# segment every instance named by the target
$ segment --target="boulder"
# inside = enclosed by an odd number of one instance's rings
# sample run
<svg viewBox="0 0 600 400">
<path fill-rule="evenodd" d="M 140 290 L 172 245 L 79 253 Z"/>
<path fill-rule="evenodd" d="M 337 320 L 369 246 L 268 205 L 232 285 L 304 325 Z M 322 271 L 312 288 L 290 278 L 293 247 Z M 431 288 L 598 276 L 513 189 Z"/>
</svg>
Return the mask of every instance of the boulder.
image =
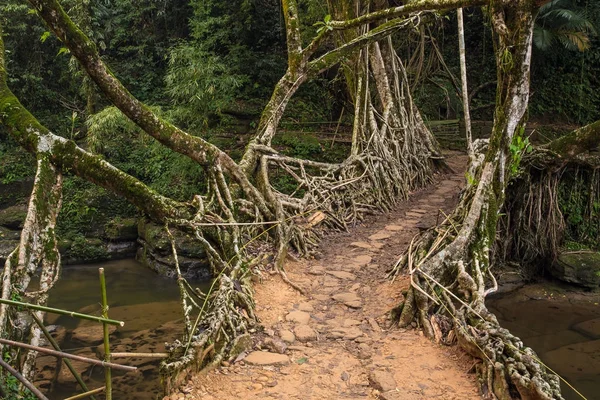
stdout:
<svg viewBox="0 0 600 400">
<path fill-rule="evenodd" d="M 138 237 L 138 222 L 136 218 L 115 218 L 104 225 L 104 236 L 109 240 L 115 242 L 132 241 L 136 241 Z"/>
<path fill-rule="evenodd" d="M 600 253 L 596 252 L 580 252 L 578 253 L 564 253 L 560 255 L 555 263 L 553 263 L 550 269 L 551 274 L 556 278 L 563 281 L 591 289 L 600 287 Z"/>
<path fill-rule="evenodd" d="M 16 205 L 0 210 L 0 226 L 15 230 L 23 228 L 23 224 L 27 214 L 27 205 Z"/>
<path fill-rule="evenodd" d="M 0 240 L 0 262 L 3 266 L 7 258 L 10 254 L 19 244 L 19 240 Z"/>
</svg>

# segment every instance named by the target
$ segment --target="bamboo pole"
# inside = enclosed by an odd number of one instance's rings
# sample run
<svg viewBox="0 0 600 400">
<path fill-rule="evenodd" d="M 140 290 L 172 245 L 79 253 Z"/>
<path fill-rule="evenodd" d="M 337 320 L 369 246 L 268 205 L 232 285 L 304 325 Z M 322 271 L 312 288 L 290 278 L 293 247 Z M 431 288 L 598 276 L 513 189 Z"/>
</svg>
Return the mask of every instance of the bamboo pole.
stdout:
<svg viewBox="0 0 600 400">
<path fill-rule="evenodd" d="M 102 314 L 103 318 L 108 319 L 108 306 L 106 286 L 106 282 L 104 272 L 104 268 L 99 268 L 99 274 L 101 291 L 102 309 Z M 109 332 L 108 325 L 103 322 L 103 331 L 104 353 L 104 361 L 110 364 L 111 357 L 110 353 Z M 106 396 L 106 400 L 112 400 L 112 387 L 111 370 L 110 366 L 105 366 L 105 374 Z"/>
<path fill-rule="evenodd" d="M 76 312 L 59 309 L 43 306 L 26 303 L 5 299 L 0 299 L 0 304 L 9 304 L 7 305 L 17 306 L 32 310 L 37 310 L 60 315 L 64 315 L 72 317 L 91 321 L 100 322 L 112 325 L 124 326 L 124 322 L 100 317 L 93 316 Z"/>
<path fill-rule="evenodd" d="M 169 356 L 168 353 L 128 353 L 122 352 L 124 353 L 112 353 L 111 356 L 113 358 L 166 358 Z"/>
<path fill-rule="evenodd" d="M 60 347 L 56 341 L 51 335 L 46 328 L 43 323 L 35 313 L 31 313 L 34 320 L 38 326 L 42 331 L 46 338 L 55 350 L 62 351 Z M 69 359 L 63 358 L 61 360 L 63 361 L 80 386 L 84 392 L 89 392 L 90 390 L 84 382 L 80 376 L 75 370 L 72 365 Z M 96 400 L 93 394 L 89 396 L 92 400 Z"/>
<path fill-rule="evenodd" d="M 16 378 L 40 400 L 48 400 L 48 398 L 41 393 L 34 385 L 25 378 L 17 371 L 5 362 L 1 356 L 0 359 L 0 366 L 3 368 Z"/>
<path fill-rule="evenodd" d="M 63 399 L 66 400 L 74 400 L 81 399 L 89 397 L 93 398 L 93 394 L 98 394 L 104 391 L 106 387 L 102 387 L 96 389 L 67 398 Z"/>
<path fill-rule="evenodd" d="M 136 371 L 137 367 L 126 366 L 80 356 L 72 354 L 31 345 L 1 338 L 0 339 L 0 344 L 5 344 L 10 346 L 14 346 L 47 354 L 57 357 L 67 358 L 70 359 L 104 367 L 109 366 L 114 369 L 130 372 L 131 371 Z"/>
</svg>

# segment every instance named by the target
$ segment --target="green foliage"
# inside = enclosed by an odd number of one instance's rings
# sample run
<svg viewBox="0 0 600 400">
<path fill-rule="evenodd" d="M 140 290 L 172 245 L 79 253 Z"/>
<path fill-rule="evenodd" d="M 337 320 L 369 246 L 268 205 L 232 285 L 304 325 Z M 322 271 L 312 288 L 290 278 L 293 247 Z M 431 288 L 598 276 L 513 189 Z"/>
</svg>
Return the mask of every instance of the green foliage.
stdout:
<svg viewBox="0 0 600 400">
<path fill-rule="evenodd" d="M 325 31 L 331 31 L 333 30 L 333 26 L 331 24 L 331 16 L 332 15 L 328 14 L 324 17 L 324 19 L 325 20 L 316 22 L 313 26 L 317 27 L 317 33 L 319 34 Z"/>
<path fill-rule="evenodd" d="M 6 371 L 2 371 L 2 374 L 0 374 L 0 386 L 3 390 L 6 397 L 3 397 L 3 399 L 12 400 L 12 399 L 27 400 L 35 400 L 38 398 L 26 388 L 21 389 L 21 383 L 13 376 Z M 12 357 L 7 347 L 4 347 L 2 355 L 4 361 L 10 364 L 11 363 Z"/>
<path fill-rule="evenodd" d="M 534 30 L 534 43 L 537 48 L 544 51 L 550 50 L 554 46 L 559 45 L 567 49 L 572 50 L 584 51 L 590 48 L 590 35 L 596 34 L 595 28 L 583 9 L 578 8 L 572 1 L 566 0 L 551 0 L 540 7 Z"/>
<path fill-rule="evenodd" d="M 283 151 L 284 154 L 298 158 L 318 160 L 323 152 L 323 149 L 318 139 L 313 135 L 302 133 L 284 133 L 275 138 L 274 143 L 276 145 L 284 146 Z"/>
<path fill-rule="evenodd" d="M 524 132 L 524 128 L 522 126 L 520 132 L 514 136 L 513 140 L 509 147 L 509 150 L 511 154 L 510 172 L 511 176 L 515 176 L 519 173 L 520 169 L 520 165 L 523 155 L 531 152 L 533 148 L 529 142 L 529 138 L 523 136 Z"/>
<path fill-rule="evenodd" d="M 207 126 L 211 115 L 220 115 L 222 110 L 233 102 L 235 92 L 242 86 L 246 77 L 233 74 L 218 56 L 211 54 L 199 47 L 188 44 L 181 44 L 170 51 L 169 68 L 166 78 L 166 92 L 170 97 L 174 106 L 174 118 L 179 121 L 189 126 L 199 128 Z"/>
<path fill-rule="evenodd" d="M 285 43 L 285 30 L 280 12 L 279 0 L 237 0 L 231 1 L 209 0 L 191 0 L 194 13 L 190 21 L 190 27 L 194 41 L 191 45 L 201 48 L 202 52 L 217 56 L 219 61 L 227 65 L 230 74 L 239 78 L 245 84 L 237 89 L 236 97 L 254 98 L 256 97 L 267 98 L 278 79 L 283 75 L 286 66 Z"/>
<path fill-rule="evenodd" d="M 581 169 L 570 169 L 565 171 L 561 179 L 558 195 L 559 206 L 566 222 L 566 234 L 565 241 L 568 248 L 575 249 L 586 248 L 600 250 L 600 197 L 598 197 L 600 192 L 600 179 L 597 172 Z"/>
<path fill-rule="evenodd" d="M 0 183 L 7 184 L 21 180 L 31 176 L 35 173 L 35 160 L 30 154 L 25 152 L 12 141 L 5 137 L 0 133 L 0 156 Z"/>
</svg>

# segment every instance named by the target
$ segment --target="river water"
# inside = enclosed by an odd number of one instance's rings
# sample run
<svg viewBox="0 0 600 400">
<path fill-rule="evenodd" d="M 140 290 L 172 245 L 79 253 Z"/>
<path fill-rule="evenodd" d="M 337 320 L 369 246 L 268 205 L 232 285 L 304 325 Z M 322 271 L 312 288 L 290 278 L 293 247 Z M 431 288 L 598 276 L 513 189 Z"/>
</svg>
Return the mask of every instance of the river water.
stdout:
<svg viewBox="0 0 600 400">
<path fill-rule="evenodd" d="M 492 297 L 487 300 L 487 305 L 497 316 L 501 325 L 522 339 L 526 345 L 534 349 L 542 361 L 564 378 L 575 388 L 589 400 L 600 400 L 600 293 L 583 293 L 570 287 L 548 283 L 527 286 L 516 291 Z M 580 400 L 583 398 L 562 382 L 562 393 L 567 400 Z"/>
<path fill-rule="evenodd" d="M 111 334 L 111 348 L 113 352 L 164 352 L 164 343 L 180 337 L 183 328 L 178 286 L 174 280 L 161 277 L 134 260 L 128 259 L 97 264 L 65 267 L 60 280 L 51 292 L 49 306 L 96 315 L 100 315 L 100 290 L 98 268 L 103 267 L 105 271 L 110 318 L 124 321 L 125 325 Z M 149 400 L 163 398 L 158 375 L 159 361 L 118 359 L 117 363 L 138 365 L 138 372 L 124 374 L 113 370 L 114 398 L 126 400 Z M 47 315 L 46 323 L 66 327 L 66 334 L 61 335 L 60 344 L 64 351 L 95 358 L 101 349 L 102 332 L 101 325 L 64 316 Z M 63 399 L 80 392 L 71 379 L 65 367 L 59 376 L 59 382 L 48 395 L 51 400 Z M 80 364 L 84 379 L 90 388 L 104 386 L 103 368 L 90 368 Z M 193 284 L 202 289 L 207 289 L 207 282 Z M 95 329 L 92 335 L 86 335 L 85 329 Z"/>
</svg>

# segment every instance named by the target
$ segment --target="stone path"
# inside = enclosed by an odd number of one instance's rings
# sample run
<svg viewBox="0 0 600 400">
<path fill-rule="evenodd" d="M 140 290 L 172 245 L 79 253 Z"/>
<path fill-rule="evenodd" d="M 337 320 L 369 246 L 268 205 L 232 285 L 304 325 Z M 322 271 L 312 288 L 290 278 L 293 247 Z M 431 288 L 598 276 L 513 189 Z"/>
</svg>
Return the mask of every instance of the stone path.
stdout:
<svg viewBox="0 0 600 400">
<path fill-rule="evenodd" d="M 464 180 L 462 172 L 442 177 L 438 184 L 414 194 L 393 213 L 373 218 L 350 233 L 332 235 L 323 243 L 321 257 L 317 260 L 288 263 L 287 267 L 289 278 L 305 289 L 309 297 L 301 296 L 287 286 L 275 275 L 256 287 L 257 311 L 265 328 L 261 335 L 257 335 L 255 348 L 232 364 L 225 363 L 223 367 L 208 374 L 194 377 L 181 393 L 172 395 L 170 399 L 231 399 L 238 398 L 261 399 L 266 398 L 289 399 L 380 399 L 395 400 L 418 399 L 479 399 L 474 376 L 466 374 L 473 362 L 456 348 L 441 347 L 427 340 L 414 330 L 388 328 L 387 312 L 402 299 L 401 291 L 407 287 L 407 277 L 402 277 L 391 283 L 385 278 L 386 272 L 417 232 L 434 224 L 442 216 L 440 209 L 449 212 L 456 202 L 457 195 Z M 457 157 L 454 163 L 460 166 L 465 161 Z"/>
</svg>

